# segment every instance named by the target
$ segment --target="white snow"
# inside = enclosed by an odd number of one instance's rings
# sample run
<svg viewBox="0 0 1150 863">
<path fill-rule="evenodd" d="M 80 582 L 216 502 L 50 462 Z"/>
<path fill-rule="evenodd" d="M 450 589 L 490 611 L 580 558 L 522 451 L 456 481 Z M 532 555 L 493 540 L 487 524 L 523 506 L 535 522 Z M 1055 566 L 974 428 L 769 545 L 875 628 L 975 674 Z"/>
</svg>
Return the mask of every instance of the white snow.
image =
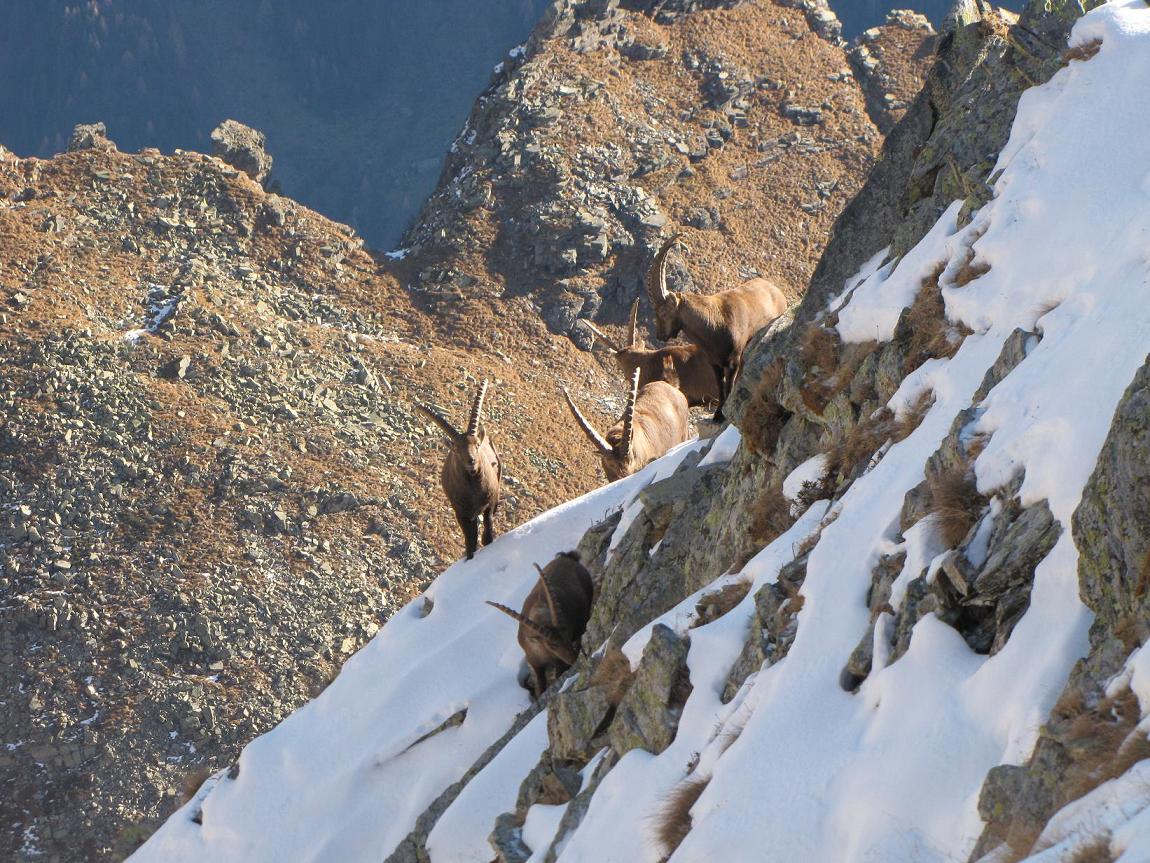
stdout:
<svg viewBox="0 0 1150 863">
<path fill-rule="evenodd" d="M 1101 51 L 1024 94 L 991 201 L 962 229 L 952 205 L 921 243 L 896 262 L 876 254 L 838 298 L 838 329 L 847 342 L 888 338 L 926 276 L 942 266 L 947 315 L 973 330 L 952 358 L 927 362 L 904 381 L 889 407 L 902 411 L 928 388 L 935 398 L 914 432 L 891 446 L 833 507 L 815 503 L 790 530 L 722 580 L 750 579 L 751 590 L 735 610 L 701 627 L 694 613 L 700 590 L 658 619 L 692 639 L 688 659 L 692 686 L 674 742 L 659 756 L 632 750 L 603 779 L 580 826 L 559 840 L 561 863 L 654 863 L 664 856 L 651 834 L 650 819 L 674 786 L 690 774 L 711 779 L 692 811 L 693 827 L 671 862 L 940 863 L 966 859 L 983 826 L 977 811 L 978 793 L 991 766 L 1025 761 L 1074 661 L 1085 652 L 1090 615 L 1078 599 L 1077 556 L 1069 525 L 1121 397 L 1150 346 L 1150 174 L 1143 145 L 1150 115 L 1150 10 L 1142 0 L 1117 0 L 1090 13 L 1075 27 L 1073 42 L 1102 39 Z M 435 605 L 425 618 L 421 598 L 394 617 L 321 696 L 244 750 L 237 780 L 221 779 L 177 813 L 132 859 L 139 861 L 381 861 L 404 836 L 429 802 L 462 775 L 530 702 L 517 680 L 523 662 L 511 622 L 482 606 L 486 598 L 517 606 L 536 579 L 531 565 L 574 546 L 587 526 L 625 507 L 617 538 L 639 511 L 638 490 L 703 445 L 695 441 L 641 472 L 546 514 L 447 570 L 426 593 Z M 866 597 L 873 567 L 885 553 L 907 552 L 898 588 L 933 568 L 943 550 L 928 520 L 900 532 L 902 502 L 962 410 L 978 413 L 970 433 L 988 436 L 975 467 L 980 489 L 991 496 L 1021 474 L 1023 505 L 1046 501 L 1065 529 L 1036 571 L 1030 606 L 1003 649 L 992 657 L 975 654 L 955 630 L 930 614 L 917 624 L 907 653 L 889 663 L 890 615 L 878 617 L 874 667 L 855 695 L 839 687 L 839 673 L 870 625 Z M 441 818 L 429 840 L 433 862 L 491 859 L 486 840 L 496 814 L 511 810 L 521 780 L 545 742 L 545 719 L 536 717 L 473 781 Z M 1066 860 L 1093 825 L 1103 824 L 1124 863 L 1150 860 L 1150 816 L 1146 815 L 1150 765 L 1093 792 L 1049 825 L 1043 861 Z M 795 640 L 785 658 L 753 674 L 726 706 L 719 695 L 747 636 L 758 588 L 775 579 L 807 537 L 818 534 L 808 561 Z M 979 405 L 973 397 L 1015 327 L 1033 330 L 1041 316 L 1041 339 Z M 564 808 L 531 809 L 523 838 L 541 860 Z M 1145 708 L 1150 693 L 1150 659 L 1138 655 L 1125 672 Z M 973 254 L 990 271 L 960 288 L 949 276 Z M 654 621 L 624 645 L 631 662 L 637 662 Z M 464 708 L 465 722 L 416 742 Z M 735 435 L 717 440 L 711 455 L 729 459 Z M 985 556 L 988 522 L 981 526 L 971 554 Z M 189 820 L 202 807 L 203 826 Z"/>
<path fill-rule="evenodd" d="M 805 461 L 793 470 L 785 479 L 782 485 L 782 494 L 788 501 L 795 502 L 803 488 L 806 484 L 819 482 L 825 474 L 827 469 L 827 460 L 825 455 L 818 454 Z"/>
</svg>

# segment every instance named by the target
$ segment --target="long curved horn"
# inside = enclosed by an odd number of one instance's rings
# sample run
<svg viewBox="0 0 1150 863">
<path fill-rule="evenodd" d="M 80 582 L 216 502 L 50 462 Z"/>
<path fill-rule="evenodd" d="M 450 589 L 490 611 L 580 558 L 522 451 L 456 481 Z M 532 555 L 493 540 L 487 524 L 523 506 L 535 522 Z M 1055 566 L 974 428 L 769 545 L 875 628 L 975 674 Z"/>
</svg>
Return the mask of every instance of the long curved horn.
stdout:
<svg viewBox="0 0 1150 863">
<path fill-rule="evenodd" d="M 434 422 L 453 440 L 457 439 L 460 435 L 456 429 L 434 409 L 427 405 L 421 404 L 415 404 L 416 408 Z"/>
<path fill-rule="evenodd" d="M 543 626 L 502 604 L 492 601 L 484 601 L 490 606 L 508 615 L 543 638 L 554 655 L 570 665 L 574 664 L 578 657 L 575 651 L 571 646 L 564 643 L 553 629 Z"/>
<path fill-rule="evenodd" d="M 534 565 L 538 572 L 540 577 L 540 582 L 543 588 L 545 596 L 551 616 L 552 625 L 558 626 L 559 621 L 554 601 L 543 569 L 536 563 Z"/>
<path fill-rule="evenodd" d="M 580 319 L 583 324 L 601 341 L 611 350 L 616 353 L 622 352 L 622 348 L 609 337 L 590 322 L 584 319 Z"/>
<path fill-rule="evenodd" d="M 667 300 L 670 294 L 666 282 L 666 258 L 672 248 L 681 242 L 681 235 L 677 233 L 663 243 L 656 255 L 648 271 L 646 279 L 646 286 L 649 296 L 656 305 L 660 305 Z"/>
<path fill-rule="evenodd" d="M 607 453 L 612 453 L 613 449 L 584 417 L 576 406 L 565 387 L 562 390 L 569 408 L 577 422 L 588 438 L 599 451 Z"/>
<path fill-rule="evenodd" d="M 478 432 L 483 402 L 488 388 L 488 381 L 485 379 L 482 384 L 472 406 L 467 433 L 469 435 L 476 435 Z"/>
<path fill-rule="evenodd" d="M 639 299 L 635 298 L 630 311 L 628 333 L 628 346 L 631 348 L 639 347 L 637 340 L 637 321 L 638 315 Z"/>
<path fill-rule="evenodd" d="M 629 461 L 632 453 L 634 417 L 640 374 L 640 369 L 636 368 L 632 375 L 631 386 L 628 401 L 623 418 L 623 432 L 620 446 L 622 451 Z"/>
</svg>

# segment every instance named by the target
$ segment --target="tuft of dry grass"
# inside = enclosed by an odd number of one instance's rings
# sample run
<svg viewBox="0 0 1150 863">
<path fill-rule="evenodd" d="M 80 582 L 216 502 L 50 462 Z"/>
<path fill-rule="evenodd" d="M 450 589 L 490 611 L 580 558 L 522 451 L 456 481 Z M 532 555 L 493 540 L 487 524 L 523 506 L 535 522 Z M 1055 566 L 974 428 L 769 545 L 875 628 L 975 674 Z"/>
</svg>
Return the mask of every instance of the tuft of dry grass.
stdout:
<svg viewBox="0 0 1150 863">
<path fill-rule="evenodd" d="M 592 673 L 591 685 L 603 687 L 606 699 L 610 705 L 616 706 L 621 702 L 633 679 L 633 673 L 629 661 L 615 642 L 611 640 L 608 644 L 602 657 Z"/>
<path fill-rule="evenodd" d="M 843 439 L 829 449 L 826 454 L 827 470 L 823 483 L 830 483 L 833 493 L 836 476 L 848 482 L 854 479 L 869 462 L 891 435 L 891 426 L 893 415 L 888 409 L 882 408 L 870 417 L 855 424 Z"/>
<path fill-rule="evenodd" d="M 703 594 L 696 605 L 696 620 L 694 626 L 701 626 L 714 621 L 725 615 L 735 608 L 749 593 L 752 583 L 751 579 L 742 579 L 724 585 L 719 589 Z"/>
<path fill-rule="evenodd" d="M 1110 850 L 1110 836 L 1108 834 L 1093 841 L 1089 844 L 1078 849 L 1070 859 L 1068 863 L 1114 863 L 1114 858 Z"/>
<path fill-rule="evenodd" d="M 935 395 L 933 390 L 923 390 L 902 417 L 895 419 L 891 426 L 891 437 L 893 441 L 899 442 L 910 436 L 917 428 L 935 401 Z"/>
<path fill-rule="evenodd" d="M 952 338 L 953 329 L 947 320 L 941 290 L 936 283 L 925 283 L 906 313 L 904 322 L 909 333 L 903 365 L 904 374 L 908 374 L 930 359 L 953 356 L 961 342 L 961 338 Z"/>
<path fill-rule="evenodd" d="M 782 364 L 778 361 L 767 367 L 754 390 L 744 411 L 740 429 L 745 444 L 752 453 L 762 456 L 769 456 L 773 454 L 783 427 L 792 414 L 779 403 L 777 391 L 782 375 Z"/>
<path fill-rule="evenodd" d="M 978 493 L 973 474 L 963 466 L 927 478 L 932 501 L 929 514 L 940 537 L 949 548 L 955 548 L 967 534 L 978 518 L 985 499 Z"/>
<path fill-rule="evenodd" d="M 699 776 L 687 778 L 672 789 L 658 811 L 652 816 L 653 828 L 656 840 L 661 847 L 665 858 L 671 856 L 691 830 L 693 823 L 690 811 L 710 782 L 710 777 Z"/>
<path fill-rule="evenodd" d="M 1063 53 L 1062 60 L 1064 66 L 1074 61 L 1087 61 L 1094 57 L 1100 50 L 1102 43 L 1101 38 L 1096 38 L 1080 45 L 1072 47 Z"/>
<path fill-rule="evenodd" d="M 822 325 L 812 324 L 805 331 L 800 344 L 800 361 L 805 373 L 810 373 L 816 369 L 826 375 L 839 365 L 842 343 L 838 333 Z"/>
<path fill-rule="evenodd" d="M 963 287 L 975 280 L 988 273 L 991 269 L 990 265 L 984 262 L 975 263 L 972 254 L 970 259 L 959 268 L 955 273 L 954 282 L 954 287 Z"/>
<path fill-rule="evenodd" d="M 212 771 L 209 766 L 205 764 L 185 776 L 181 783 L 179 797 L 179 805 L 182 806 L 193 799 L 205 781 L 212 775 Z"/>
<path fill-rule="evenodd" d="M 751 538 L 757 543 L 767 544 L 787 530 L 793 523 L 790 504 L 777 486 L 766 486 L 749 509 L 749 530 Z"/>
</svg>

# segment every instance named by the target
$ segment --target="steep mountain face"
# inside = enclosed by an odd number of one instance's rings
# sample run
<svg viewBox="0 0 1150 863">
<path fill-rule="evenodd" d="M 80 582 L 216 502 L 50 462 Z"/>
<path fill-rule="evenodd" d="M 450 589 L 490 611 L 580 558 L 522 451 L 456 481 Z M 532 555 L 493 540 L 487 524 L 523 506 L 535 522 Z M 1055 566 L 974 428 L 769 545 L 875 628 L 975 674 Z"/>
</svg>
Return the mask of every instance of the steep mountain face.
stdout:
<svg viewBox="0 0 1150 863">
<path fill-rule="evenodd" d="M 608 320 L 629 302 L 612 273 L 640 273 L 657 231 L 639 215 L 661 211 L 689 234 L 691 274 L 710 291 L 754 270 L 776 270 L 797 296 L 842 206 L 863 182 L 881 141 L 843 45 L 826 34 L 827 12 L 765 3 L 583 4 L 551 22 L 499 74 L 475 114 L 492 132 L 500 157 L 460 138 L 495 193 L 478 207 L 453 191 L 467 184 L 468 167 L 454 156 L 416 234 L 431 239 L 402 256 L 373 258 L 354 231 L 274 193 L 219 158 L 187 152 L 121 152 L 96 128 L 79 129 L 73 150 L 43 161 L 0 150 L 0 347 L 6 360 L 0 436 L 0 700 L 17 707 L 0 715 L 0 857 L 31 860 L 122 859 L 210 773 L 231 765 L 243 745 L 322 690 L 346 659 L 462 549 L 457 527 L 438 490 L 441 435 L 413 411 L 415 401 L 434 402 L 458 422 L 482 378 L 493 382 L 487 413 L 506 467 L 501 531 L 596 487 L 602 470 L 558 401 L 557 384 L 567 384 L 597 419 L 620 412 L 622 387 L 612 364 L 548 330 L 584 332 L 573 320 L 601 308 L 587 299 L 602 288 Z M 618 191 L 594 259 L 563 254 L 586 208 Z M 500 241 L 519 208 L 541 215 L 536 232 Z M 560 296 L 578 296 L 578 309 L 558 326 L 552 313 Z M 540 124 L 531 118 L 557 93 L 563 117 Z M 674 146 L 718 128 L 702 155 Z M 911 57 L 923 43 L 899 37 L 899 51 Z M 499 96 L 504 88 L 527 91 L 523 100 Z M 540 154 L 556 171 L 533 167 Z M 649 158 L 657 167 L 630 177 Z M 668 47 L 649 55 L 635 44 Z"/>
<path fill-rule="evenodd" d="M 1116 0 L 1084 15 L 1079 2 L 1031 2 L 1020 17 L 962 3 L 942 33 L 928 85 L 884 144 L 884 158 L 840 218 L 801 305 L 763 334 L 744 368 L 734 427 L 712 441 L 687 445 L 633 477 L 546 514 L 468 563 L 451 568 L 391 622 L 315 703 L 245 750 L 232 772 L 220 772 L 140 851 L 137 860 L 276 860 L 289 848 L 304 859 L 438 861 L 841 860 L 1140 862 L 1148 853 L 1146 583 L 1150 531 L 1145 528 L 1147 355 L 1145 166 L 1135 142 L 1149 120 L 1141 95 L 1150 84 L 1150 11 L 1142 0 Z M 478 614 L 485 598 L 516 605 L 537 580 L 529 565 L 576 546 L 596 582 L 596 603 L 575 668 L 536 703 L 519 686 L 522 656 L 503 617 Z"/>
</svg>

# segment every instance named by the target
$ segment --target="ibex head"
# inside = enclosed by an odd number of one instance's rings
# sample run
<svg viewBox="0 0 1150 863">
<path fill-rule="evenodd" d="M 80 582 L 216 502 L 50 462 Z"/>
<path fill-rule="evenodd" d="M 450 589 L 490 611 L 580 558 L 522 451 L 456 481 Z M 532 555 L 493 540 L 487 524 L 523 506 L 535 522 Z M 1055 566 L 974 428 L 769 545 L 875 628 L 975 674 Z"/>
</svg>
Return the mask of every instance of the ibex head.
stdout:
<svg viewBox="0 0 1150 863">
<path fill-rule="evenodd" d="M 668 254 L 676 246 L 683 246 L 680 234 L 675 234 L 661 246 L 647 274 L 646 285 L 648 293 L 654 307 L 656 323 L 656 334 L 659 340 L 668 341 L 680 332 L 679 307 L 683 296 L 679 293 L 670 291 L 667 286 L 666 275 L 666 262 Z"/>
<path fill-rule="evenodd" d="M 630 475 L 633 471 L 634 418 L 635 406 L 637 398 L 640 370 L 635 369 L 631 377 L 631 385 L 627 405 L 621 421 L 611 428 L 605 438 L 597 431 L 581 413 L 573 401 L 568 391 L 564 387 L 563 392 L 568 406 L 580 427 L 595 448 L 601 459 L 608 481 L 614 481 Z"/>
<path fill-rule="evenodd" d="M 483 402 L 489 385 L 488 381 L 484 379 L 473 403 L 466 432 L 459 432 L 440 414 L 432 407 L 422 404 L 416 405 L 417 409 L 438 425 L 448 438 L 459 456 L 470 470 L 478 472 L 480 459 L 480 449 L 487 439 L 487 432 L 481 421 Z"/>
</svg>

